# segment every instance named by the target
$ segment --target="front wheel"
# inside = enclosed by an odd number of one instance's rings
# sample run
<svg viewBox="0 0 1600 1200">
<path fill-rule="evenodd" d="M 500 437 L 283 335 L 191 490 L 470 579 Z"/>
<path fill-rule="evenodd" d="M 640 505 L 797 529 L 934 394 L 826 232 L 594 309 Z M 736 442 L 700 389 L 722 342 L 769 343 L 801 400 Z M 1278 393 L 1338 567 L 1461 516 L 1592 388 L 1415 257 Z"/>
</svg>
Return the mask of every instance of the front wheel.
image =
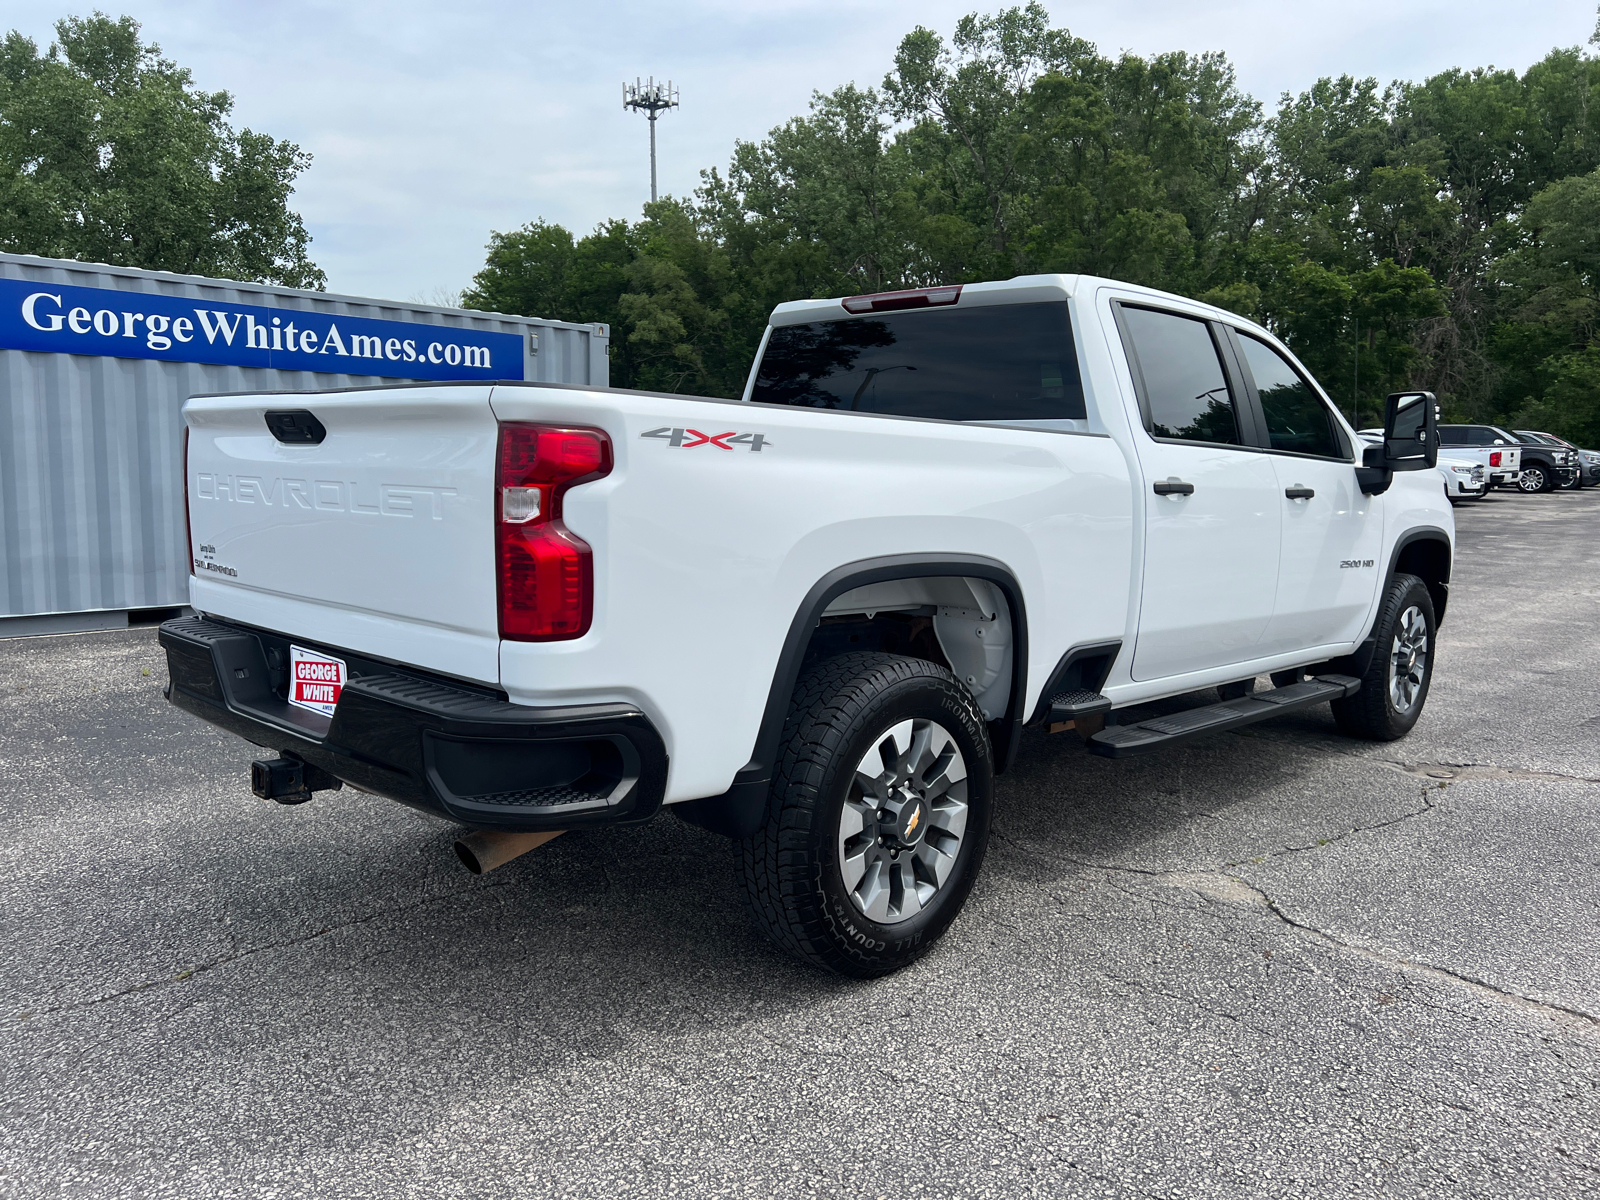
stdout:
<svg viewBox="0 0 1600 1200">
<path fill-rule="evenodd" d="M 1431 596 L 1422 580 L 1409 574 L 1395 574 L 1384 600 L 1373 633 L 1377 643 L 1357 693 L 1332 703 L 1333 714 L 1341 731 L 1350 736 L 1375 741 L 1393 741 L 1408 733 L 1420 717 L 1431 683 L 1436 622 Z"/>
<path fill-rule="evenodd" d="M 1551 478 L 1544 468 L 1537 466 L 1523 467 L 1517 485 L 1522 492 L 1531 494 L 1545 492 L 1551 490 L 1552 484 Z"/>
<path fill-rule="evenodd" d="M 819 663 L 803 677 L 792 699 L 763 828 L 737 845 L 746 907 L 769 941 L 804 961 L 839 974 L 866 979 L 905 967 L 926 952 L 960 912 L 985 853 L 993 788 L 992 755 L 983 719 L 969 691 L 945 668 L 922 660 L 875 653 L 845 655 Z"/>
</svg>

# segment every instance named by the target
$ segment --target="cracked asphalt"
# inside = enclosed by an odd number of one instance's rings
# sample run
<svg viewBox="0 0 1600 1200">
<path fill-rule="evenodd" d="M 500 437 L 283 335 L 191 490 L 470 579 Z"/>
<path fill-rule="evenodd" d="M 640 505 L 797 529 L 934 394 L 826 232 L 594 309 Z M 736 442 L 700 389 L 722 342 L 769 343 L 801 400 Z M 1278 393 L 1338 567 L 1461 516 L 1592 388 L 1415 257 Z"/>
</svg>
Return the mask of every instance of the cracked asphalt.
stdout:
<svg viewBox="0 0 1600 1200">
<path fill-rule="evenodd" d="M 1385 746 L 1342 739 L 1324 710 L 1256 726 L 1145 760 L 1115 763 L 1083 755 L 1070 735 L 1033 736 L 1000 788 L 992 850 L 967 910 L 933 954 L 900 975 L 867 984 L 827 978 L 777 955 L 745 923 L 725 844 L 668 817 L 636 830 L 572 833 L 481 880 L 456 866 L 448 825 L 350 790 L 292 809 L 254 800 L 246 783 L 253 749 L 166 706 L 154 630 L 0 642 L 0 1196 L 11 1197 L 586 1197 L 635 1196 L 1576 1197 L 1600 1195 L 1600 492 L 1529 497 L 1502 493 L 1458 511 L 1461 547 L 1429 708 L 1410 738 Z"/>
</svg>

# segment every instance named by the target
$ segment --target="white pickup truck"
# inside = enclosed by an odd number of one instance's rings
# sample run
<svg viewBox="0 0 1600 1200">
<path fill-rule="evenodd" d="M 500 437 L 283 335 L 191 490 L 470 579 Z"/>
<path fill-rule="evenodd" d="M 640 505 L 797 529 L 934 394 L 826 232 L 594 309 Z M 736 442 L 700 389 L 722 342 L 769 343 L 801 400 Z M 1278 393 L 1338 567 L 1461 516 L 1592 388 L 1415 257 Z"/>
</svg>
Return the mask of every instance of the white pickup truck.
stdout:
<svg viewBox="0 0 1600 1200">
<path fill-rule="evenodd" d="M 436 385 L 197 397 L 186 405 L 185 467 L 196 616 L 164 624 L 172 703 L 275 752 L 251 772 L 257 794 L 292 804 L 345 782 L 472 827 L 514 848 L 553 831 L 648 820 L 663 808 L 734 839 L 750 913 L 771 939 L 807 961 L 847 975 L 881 975 L 921 955 L 960 910 L 984 855 L 995 785 L 1029 724 L 1076 731 L 1062 743 L 1117 758 L 1331 701 L 1339 727 L 1357 738 L 1399 738 L 1425 705 L 1453 558 L 1453 516 L 1434 475 L 1436 406 L 1425 392 L 1390 396 L 1384 444 L 1364 447 L 1304 369 L 1267 331 L 1225 311 L 1147 289 L 1085 276 L 1039 277 L 782 305 L 775 310 L 741 401 L 526 383 Z M 1215 688 L 1179 714 L 1140 716 L 1139 704 Z"/>
</svg>

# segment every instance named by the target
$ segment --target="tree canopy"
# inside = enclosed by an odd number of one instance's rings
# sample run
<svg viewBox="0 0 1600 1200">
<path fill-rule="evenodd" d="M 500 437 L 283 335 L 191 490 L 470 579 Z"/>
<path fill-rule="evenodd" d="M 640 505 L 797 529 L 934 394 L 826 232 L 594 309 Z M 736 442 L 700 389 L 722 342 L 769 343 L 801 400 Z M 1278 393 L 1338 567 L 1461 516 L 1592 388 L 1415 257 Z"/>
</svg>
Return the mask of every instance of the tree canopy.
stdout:
<svg viewBox="0 0 1600 1200">
<path fill-rule="evenodd" d="M 233 101 L 227 92 L 205 92 L 194 85 L 189 71 L 160 56 L 160 47 L 141 42 L 138 21 L 96 14 L 57 22 L 57 40 L 42 54 L 34 42 L 13 30 L 0 45 L 0 247 L 7 251 L 320 289 L 326 278 L 308 256 L 309 236 L 300 217 L 287 206 L 295 180 L 310 165 L 310 156 L 291 143 L 228 124 Z"/>
<path fill-rule="evenodd" d="M 1594 445 L 1600 440 L 1600 61 L 1581 48 L 1557 49 L 1525 72 L 1453 69 L 1416 83 L 1324 77 L 1270 112 L 1242 90 L 1222 53 L 1105 56 L 1032 4 L 960 20 L 949 39 L 921 26 L 906 34 L 880 87 L 837 86 L 759 142 L 737 144 L 727 168 L 705 170 L 694 196 L 649 204 L 638 222 L 609 221 L 583 238 L 543 221 L 494 236 L 466 303 L 520 314 L 611 322 L 617 384 L 727 396 L 739 394 L 771 306 L 783 300 L 1057 271 L 1102 274 L 1207 300 L 1261 322 L 1285 339 L 1345 410 L 1371 422 L 1386 392 L 1409 386 L 1436 390 L 1452 418 L 1526 422 Z"/>
</svg>

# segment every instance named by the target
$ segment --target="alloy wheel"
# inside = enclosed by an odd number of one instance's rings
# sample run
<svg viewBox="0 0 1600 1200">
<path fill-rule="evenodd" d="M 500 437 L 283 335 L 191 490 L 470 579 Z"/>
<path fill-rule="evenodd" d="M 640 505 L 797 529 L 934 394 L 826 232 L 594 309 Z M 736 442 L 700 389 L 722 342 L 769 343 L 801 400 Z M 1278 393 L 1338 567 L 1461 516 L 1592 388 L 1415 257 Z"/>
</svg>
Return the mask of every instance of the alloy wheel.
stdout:
<svg viewBox="0 0 1600 1200">
<path fill-rule="evenodd" d="M 1545 475 L 1542 469 L 1535 467 L 1523 468 L 1517 486 L 1524 492 L 1531 493 L 1542 492 L 1545 488 Z"/>
<path fill-rule="evenodd" d="M 1428 633 L 1426 620 L 1419 608 L 1414 605 L 1407 608 L 1400 616 L 1392 646 L 1388 679 L 1390 700 L 1397 713 L 1407 714 L 1418 701 L 1428 668 Z"/>
<path fill-rule="evenodd" d="M 860 914 L 881 925 L 892 925 L 912 918 L 930 904 L 950 876 L 962 846 L 968 817 L 966 760 L 949 732 L 937 722 L 926 719 L 902 720 L 879 736 L 858 763 L 842 810 L 838 838 L 838 860 L 845 887 Z"/>
</svg>

